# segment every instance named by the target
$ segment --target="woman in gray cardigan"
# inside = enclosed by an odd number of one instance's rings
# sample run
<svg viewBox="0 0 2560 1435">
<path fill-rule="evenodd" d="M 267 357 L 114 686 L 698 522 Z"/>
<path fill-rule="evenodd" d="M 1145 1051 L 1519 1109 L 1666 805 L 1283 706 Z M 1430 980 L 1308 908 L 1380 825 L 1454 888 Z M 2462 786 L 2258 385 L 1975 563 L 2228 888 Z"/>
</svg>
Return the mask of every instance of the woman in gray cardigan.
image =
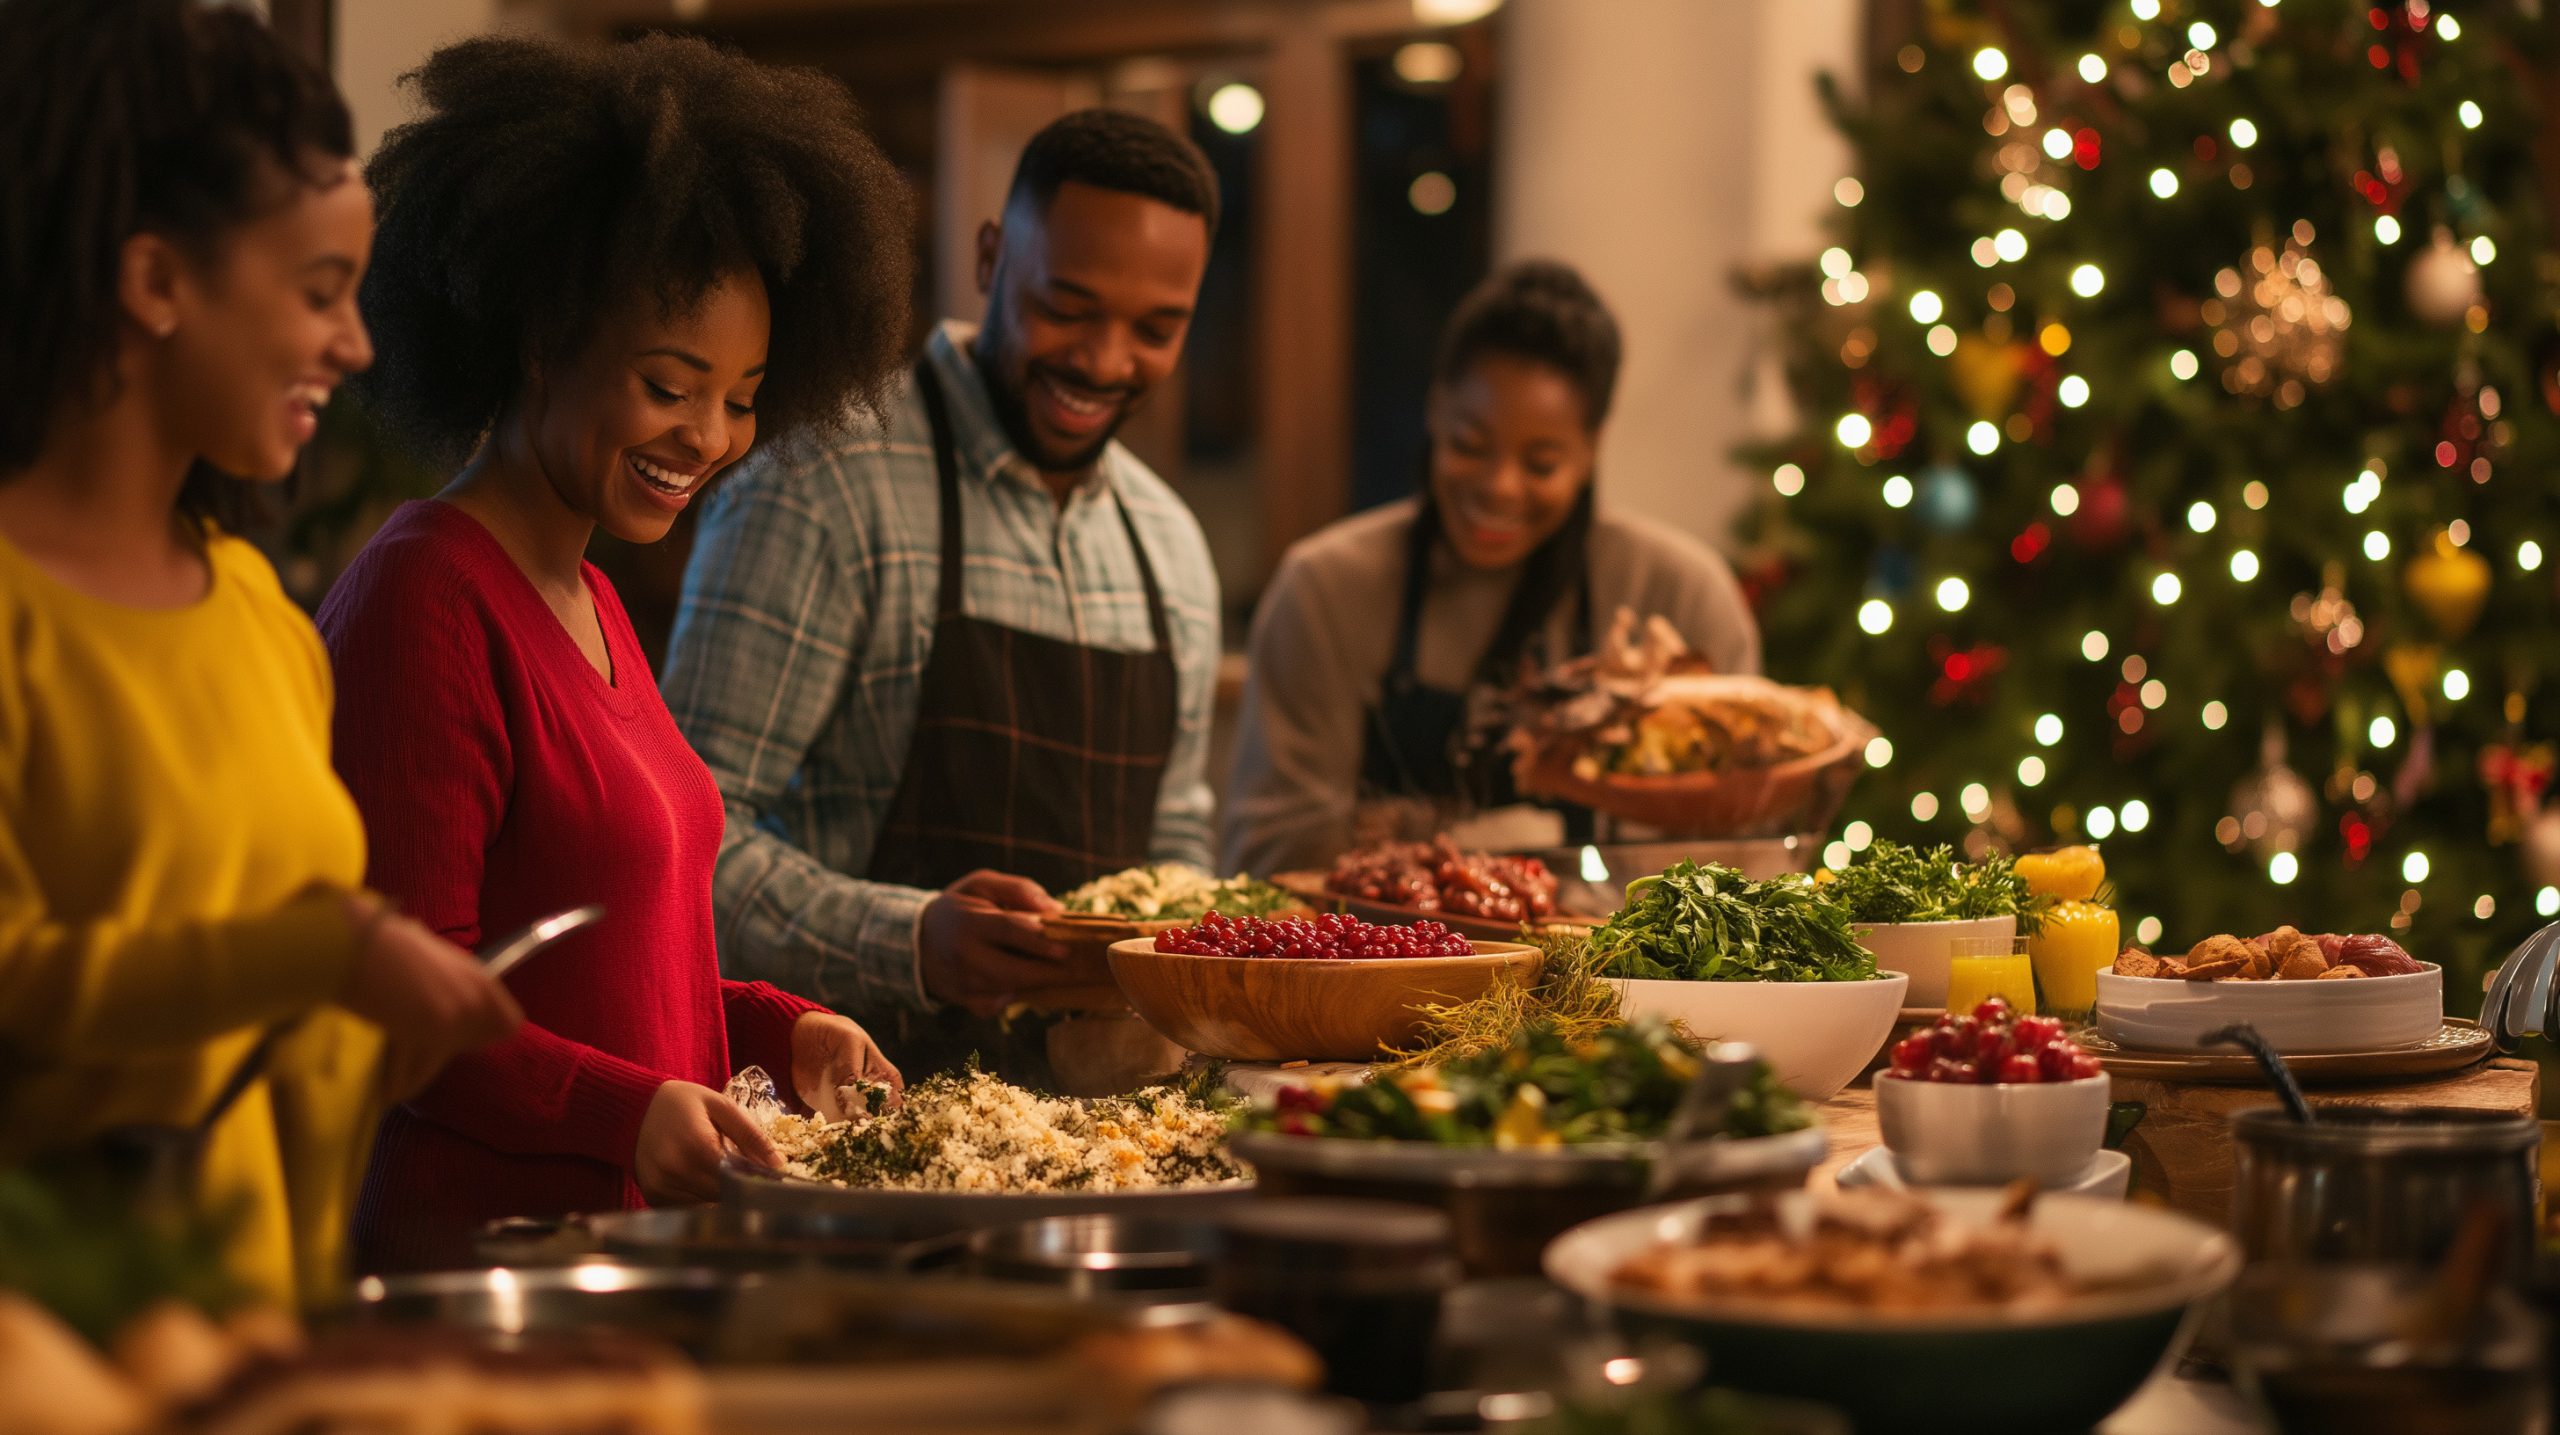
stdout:
<svg viewBox="0 0 2560 1435">
<path fill-rule="evenodd" d="M 1616 384 L 1621 345 L 1616 320 L 1575 270 L 1530 260 L 1494 275 L 1464 300 L 1443 336 L 1429 401 L 1430 469 L 1422 495 L 1347 518 L 1292 546 L 1255 616 L 1236 763 L 1223 814 L 1222 866 L 1261 873 L 1322 866 L 1351 845 L 1454 828 L 1466 845 L 1525 848 L 1587 839 L 1589 813 L 1523 804 L 1476 714 L 1524 668 L 1587 652 L 1619 607 L 1665 618 L 1720 672 L 1757 672 L 1759 633 L 1730 567 L 1704 544 L 1659 524 L 1619 517 L 1594 496 L 1595 454 Z"/>
</svg>

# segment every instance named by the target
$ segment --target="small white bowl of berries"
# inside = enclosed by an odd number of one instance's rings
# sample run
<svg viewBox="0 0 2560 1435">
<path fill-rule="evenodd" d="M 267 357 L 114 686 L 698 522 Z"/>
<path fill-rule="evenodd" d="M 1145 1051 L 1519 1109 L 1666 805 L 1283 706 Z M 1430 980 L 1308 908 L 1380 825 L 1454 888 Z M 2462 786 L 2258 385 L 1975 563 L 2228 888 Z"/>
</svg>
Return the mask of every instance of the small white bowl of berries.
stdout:
<svg viewBox="0 0 2560 1435">
<path fill-rule="evenodd" d="M 2110 1103 L 2110 1082 L 2097 1060 L 2066 1037 L 2060 1020 L 2017 1013 L 1996 996 L 1961 1015 L 1950 1013 L 1934 1025 L 1894 1044 L 1889 1067 L 1874 1080 L 1881 1134 L 1903 1178 L 1922 1185 L 1995 1185 L 2027 1177 L 2052 1186 L 2084 1174 L 2103 1145 Z"/>
</svg>

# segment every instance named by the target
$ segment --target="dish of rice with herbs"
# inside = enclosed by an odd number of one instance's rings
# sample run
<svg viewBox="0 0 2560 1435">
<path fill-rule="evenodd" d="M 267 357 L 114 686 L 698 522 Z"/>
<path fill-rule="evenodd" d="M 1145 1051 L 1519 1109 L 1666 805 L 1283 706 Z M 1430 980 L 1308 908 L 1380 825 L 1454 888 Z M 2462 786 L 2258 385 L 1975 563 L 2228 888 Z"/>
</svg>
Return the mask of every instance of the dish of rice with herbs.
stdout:
<svg viewBox="0 0 2560 1435">
<path fill-rule="evenodd" d="M 1227 1112 L 1170 1087 L 1151 1088 L 1123 1097 L 1082 1100 L 1041 1096 L 982 1071 L 938 1074 L 907 1089 L 902 1106 L 876 1117 L 839 1123 L 785 1114 L 768 1127 L 792 1175 L 850 1186 L 907 1190 L 1008 1193 L 1125 1191 L 1214 1184 L 1248 1178 L 1249 1171 L 1226 1153 Z"/>
</svg>

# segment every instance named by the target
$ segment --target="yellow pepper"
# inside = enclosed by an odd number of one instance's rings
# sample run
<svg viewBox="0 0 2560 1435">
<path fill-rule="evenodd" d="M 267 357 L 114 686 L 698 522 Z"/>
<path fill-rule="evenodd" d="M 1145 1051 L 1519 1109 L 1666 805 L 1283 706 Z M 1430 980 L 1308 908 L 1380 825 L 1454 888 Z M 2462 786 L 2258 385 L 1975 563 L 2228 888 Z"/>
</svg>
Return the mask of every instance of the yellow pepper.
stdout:
<svg viewBox="0 0 2560 1435">
<path fill-rule="evenodd" d="M 1545 1116 L 1546 1102 L 1543 1091 L 1535 1085 L 1525 1084 L 1519 1088 L 1496 1121 L 1493 1130 L 1496 1148 L 1505 1150 L 1557 1146 L 1561 1138 L 1547 1127 Z"/>
<path fill-rule="evenodd" d="M 2015 870 L 2035 895 L 2057 901 L 2087 901 L 2095 897 L 2106 876 L 2103 860 L 2095 848 L 2078 844 L 2046 853 L 2029 854 L 2016 859 Z"/>
<path fill-rule="evenodd" d="M 2037 980 L 2046 995 L 2046 1006 L 2057 1013 L 2078 1014 L 2094 1007 L 2096 973 L 2112 964 L 2119 951 L 2120 933 L 2118 914 L 2111 909 L 2089 900 L 2058 901 L 2045 911 L 2041 933 L 2029 939 L 2029 951 Z"/>
</svg>

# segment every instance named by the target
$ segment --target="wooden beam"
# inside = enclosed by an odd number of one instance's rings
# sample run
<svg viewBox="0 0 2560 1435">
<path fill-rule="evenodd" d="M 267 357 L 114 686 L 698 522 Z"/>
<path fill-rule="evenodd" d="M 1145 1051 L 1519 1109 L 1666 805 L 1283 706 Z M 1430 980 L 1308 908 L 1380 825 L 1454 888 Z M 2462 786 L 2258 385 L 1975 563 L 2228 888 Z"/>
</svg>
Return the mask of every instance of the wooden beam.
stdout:
<svg viewBox="0 0 2560 1435">
<path fill-rule="evenodd" d="M 1266 553 L 1275 562 L 1288 545 L 1345 512 L 1350 491 L 1349 397 L 1353 101 L 1349 61 L 1338 38 L 1319 23 L 1305 23 L 1278 34 L 1265 56 L 1263 82 L 1267 108 L 1263 124 L 1256 287 L 1259 385 L 1260 475 Z"/>
<path fill-rule="evenodd" d="M 690 23 L 758 54 L 781 53 L 849 75 L 906 69 L 958 60 L 1000 64 L 1058 64 L 1120 58 L 1135 54 L 1261 50 L 1280 34 L 1313 27 L 1340 40 L 1422 33 L 1409 0 L 1072 0 L 712 0 Z M 548 7 L 583 25 L 607 29 L 620 25 L 666 26 L 675 23 L 668 0 L 544 0 Z"/>
</svg>

